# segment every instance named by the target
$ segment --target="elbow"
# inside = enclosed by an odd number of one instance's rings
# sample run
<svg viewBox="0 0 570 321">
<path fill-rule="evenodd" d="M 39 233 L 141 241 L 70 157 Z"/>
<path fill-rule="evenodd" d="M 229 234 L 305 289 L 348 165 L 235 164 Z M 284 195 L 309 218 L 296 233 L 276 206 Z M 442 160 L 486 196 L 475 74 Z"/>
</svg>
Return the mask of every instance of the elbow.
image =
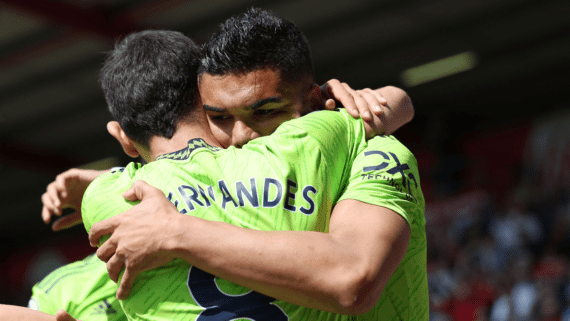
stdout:
<svg viewBox="0 0 570 321">
<path fill-rule="evenodd" d="M 370 273 L 359 273 L 352 270 L 346 277 L 342 285 L 339 286 L 339 291 L 337 294 L 338 313 L 349 315 L 359 315 L 364 314 L 371 310 L 380 298 L 383 288 L 378 282 L 378 278 L 370 276 Z"/>
<path fill-rule="evenodd" d="M 411 99 L 404 91 L 405 96 L 401 99 L 403 99 L 402 103 L 404 107 L 406 110 L 406 123 L 410 122 L 413 118 L 415 116 L 415 112 L 413 104 Z"/>
<path fill-rule="evenodd" d="M 415 115 L 414 107 L 411 99 L 409 95 L 402 89 L 397 87 L 391 86 L 387 86 L 383 88 L 392 93 L 393 97 L 397 97 L 396 102 L 402 110 L 402 114 L 405 118 L 405 124 L 411 121 Z"/>
<path fill-rule="evenodd" d="M 391 97 L 389 104 L 395 106 L 393 105 L 397 105 L 400 110 L 399 113 L 404 125 L 408 123 L 413 119 L 415 114 L 414 105 L 409 95 L 402 89 L 397 87 L 391 86 L 382 87 L 382 90 Z"/>
</svg>

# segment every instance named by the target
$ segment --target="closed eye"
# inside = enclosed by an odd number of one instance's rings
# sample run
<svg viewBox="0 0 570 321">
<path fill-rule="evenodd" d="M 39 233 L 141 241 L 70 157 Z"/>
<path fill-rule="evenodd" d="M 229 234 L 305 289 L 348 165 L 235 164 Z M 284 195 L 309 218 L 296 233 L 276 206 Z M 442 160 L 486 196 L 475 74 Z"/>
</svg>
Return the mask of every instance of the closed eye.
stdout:
<svg viewBox="0 0 570 321">
<path fill-rule="evenodd" d="M 214 115 L 208 114 L 208 115 L 210 119 L 211 120 L 215 122 L 219 122 L 231 119 L 233 117 L 230 115 L 226 114 Z"/>
<path fill-rule="evenodd" d="M 273 116 L 277 115 L 283 112 L 285 112 L 280 108 L 275 108 L 271 109 L 261 109 L 255 110 L 253 114 L 258 117 Z"/>
</svg>

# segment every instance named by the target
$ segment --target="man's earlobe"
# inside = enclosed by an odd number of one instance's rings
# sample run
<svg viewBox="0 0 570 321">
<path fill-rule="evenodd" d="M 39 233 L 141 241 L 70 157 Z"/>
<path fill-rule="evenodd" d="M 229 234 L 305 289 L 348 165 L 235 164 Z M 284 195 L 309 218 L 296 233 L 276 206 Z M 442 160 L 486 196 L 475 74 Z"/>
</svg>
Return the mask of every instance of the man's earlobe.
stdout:
<svg viewBox="0 0 570 321">
<path fill-rule="evenodd" d="M 125 133 L 122 129 L 120 125 L 117 121 L 110 121 L 107 125 L 107 129 L 110 134 L 120 143 L 125 153 L 130 157 L 135 158 L 139 156 L 139 152 L 136 148 L 134 143 Z"/>
</svg>

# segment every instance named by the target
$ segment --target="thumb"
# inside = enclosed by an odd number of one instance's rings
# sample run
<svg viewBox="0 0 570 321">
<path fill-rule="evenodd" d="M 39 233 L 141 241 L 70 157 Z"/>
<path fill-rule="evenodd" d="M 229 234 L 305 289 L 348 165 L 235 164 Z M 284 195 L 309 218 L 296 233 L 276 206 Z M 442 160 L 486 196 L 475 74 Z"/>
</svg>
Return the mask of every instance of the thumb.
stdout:
<svg viewBox="0 0 570 321">
<path fill-rule="evenodd" d="M 82 219 L 81 212 L 77 211 L 73 213 L 62 217 L 58 219 L 54 222 L 52 226 L 52 230 L 56 232 L 59 231 L 70 228 L 77 225 L 82 224 Z"/>
<path fill-rule="evenodd" d="M 130 201 L 142 200 L 146 197 L 149 197 L 151 193 L 152 194 L 155 189 L 155 188 L 145 182 L 141 180 L 138 180 L 133 183 L 132 187 L 123 193 L 122 196 L 126 199 Z"/>
<path fill-rule="evenodd" d="M 336 103 L 334 99 L 326 99 L 325 104 L 324 103 L 325 110 L 334 110 L 336 107 Z"/>
</svg>

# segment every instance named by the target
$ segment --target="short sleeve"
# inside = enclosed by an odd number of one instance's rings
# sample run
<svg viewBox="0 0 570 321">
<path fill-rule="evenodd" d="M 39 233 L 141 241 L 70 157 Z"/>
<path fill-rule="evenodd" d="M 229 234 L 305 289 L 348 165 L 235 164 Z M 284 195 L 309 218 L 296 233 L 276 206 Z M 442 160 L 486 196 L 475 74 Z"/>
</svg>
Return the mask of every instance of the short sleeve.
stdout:
<svg viewBox="0 0 570 321">
<path fill-rule="evenodd" d="M 92 182 L 87 189 L 84 195 L 82 203 L 82 217 L 85 228 L 88 233 L 95 223 L 119 214 L 131 208 L 135 203 L 127 200 L 122 197 L 122 193 L 131 188 L 134 181 L 135 172 L 143 165 L 135 163 L 130 163 L 127 167 L 121 168 L 114 168 L 111 172 L 101 175 Z"/>
<path fill-rule="evenodd" d="M 340 199 L 355 199 L 370 204 L 384 207 L 394 211 L 402 216 L 411 227 L 414 223 L 423 225 L 425 204 L 420 185 L 417 160 L 409 150 L 392 136 L 380 136 L 370 140 L 366 148 L 359 153 L 354 162 L 352 167 L 348 186 Z"/>
</svg>

